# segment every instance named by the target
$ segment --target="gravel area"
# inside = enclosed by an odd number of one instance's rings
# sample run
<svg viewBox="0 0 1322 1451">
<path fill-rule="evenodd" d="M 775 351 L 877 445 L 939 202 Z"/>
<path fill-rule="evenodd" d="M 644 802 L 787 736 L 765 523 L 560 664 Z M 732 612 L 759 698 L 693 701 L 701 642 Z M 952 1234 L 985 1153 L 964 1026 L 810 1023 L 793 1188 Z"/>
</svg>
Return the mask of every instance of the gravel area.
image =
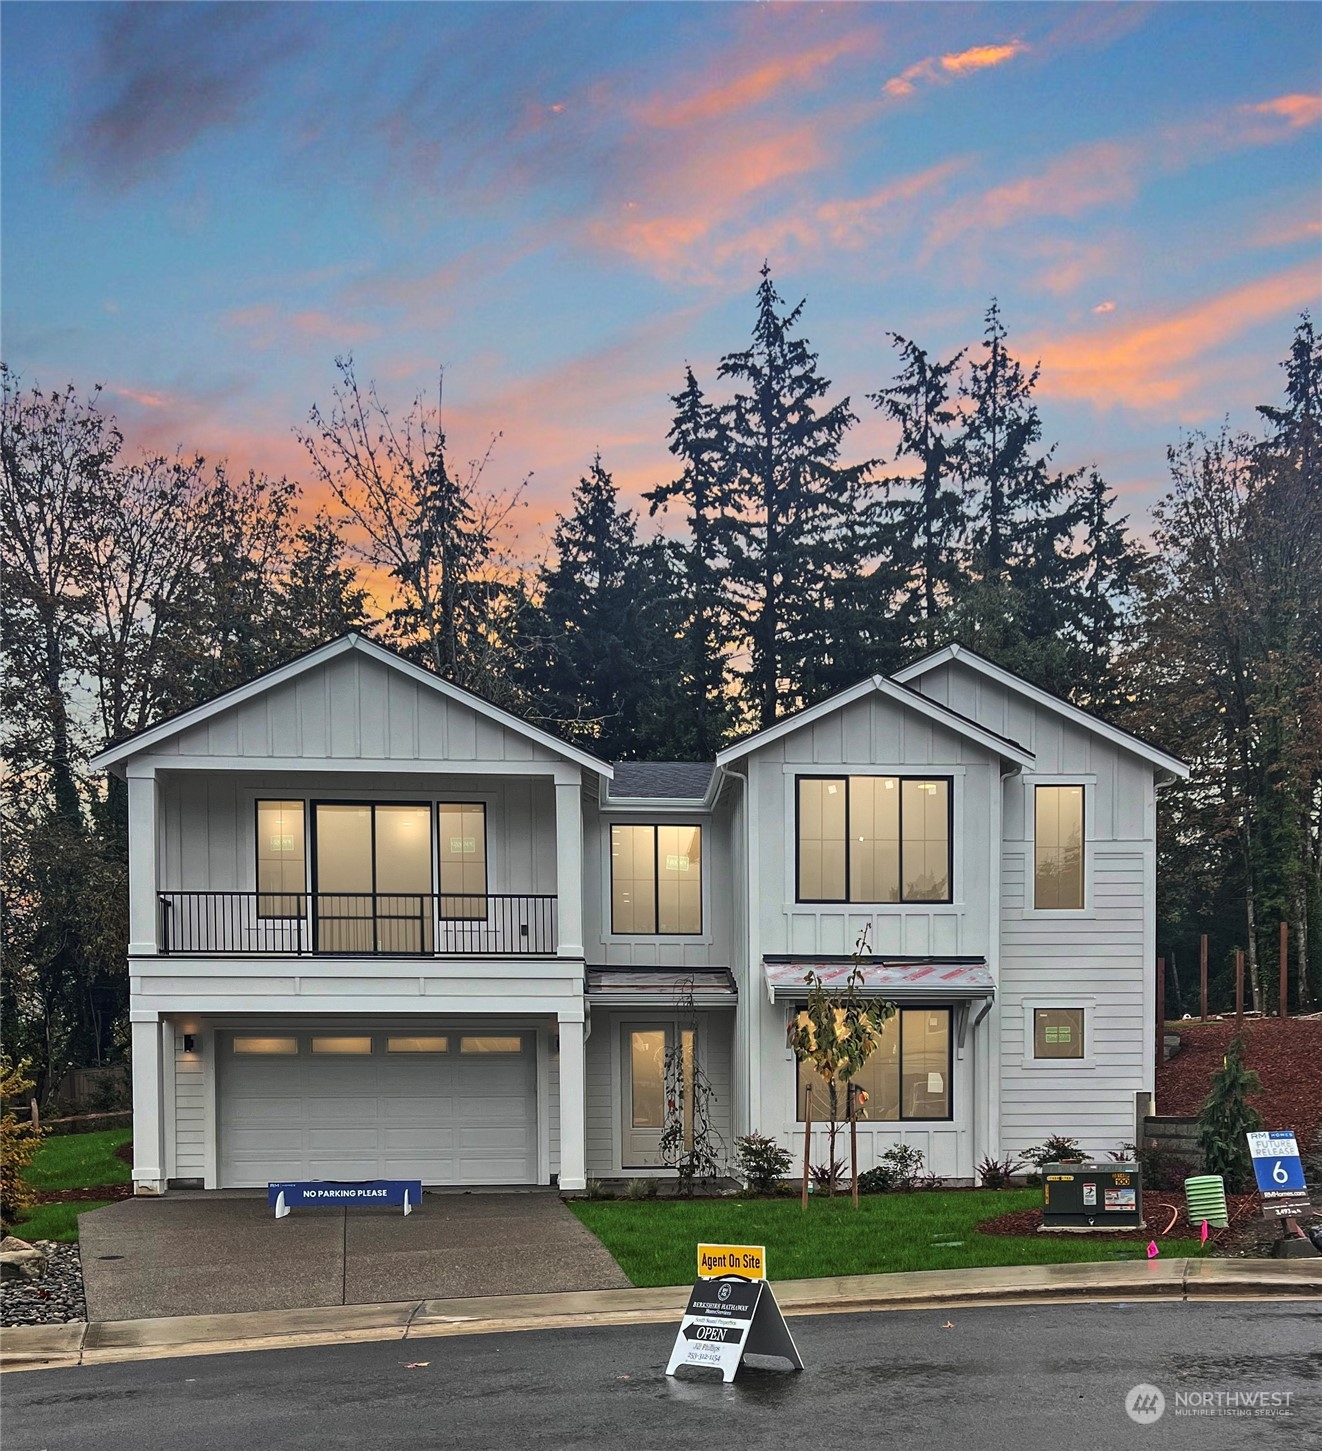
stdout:
<svg viewBox="0 0 1322 1451">
<path fill-rule="evenodd" d="M 8 1281 L 0 1285 L 0 1326 L 55 1324 L 87 1319 L 79 1245 L 37 1240 L 33 1246 L 47 1257 L 45 1277 L 31 1281 Z"/>
</svg>

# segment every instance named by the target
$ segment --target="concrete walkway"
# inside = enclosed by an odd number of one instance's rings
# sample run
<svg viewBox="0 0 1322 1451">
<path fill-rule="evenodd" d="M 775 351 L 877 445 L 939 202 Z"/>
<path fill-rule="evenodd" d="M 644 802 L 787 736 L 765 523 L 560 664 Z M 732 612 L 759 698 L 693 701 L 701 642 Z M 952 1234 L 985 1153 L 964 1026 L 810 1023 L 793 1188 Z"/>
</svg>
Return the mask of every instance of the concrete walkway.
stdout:
<svg viewBox="0 0 1322 1451">
<path fill-rule="evenodd" d="M 623 1287 L 629 1283 L 609 1253 L 552 1192 L 428 1194 L 408 1218 L 397 1210 L 319 1208 L 297 1210 L 277 1222 L 263 1195 L 234 1191 L 129 1199 L 81 1217 L 80 1242 L 89 1320 L 100 1322 L 391 1302 Z"/>
<path fill-rule="evenodd" d="M 0 1340 L 0 1368 L 5 1371 L 354 1342 L 404 1340 L 501 1332 L 678 1321 L 689 1295 L 689 1286 L 380 1303 L 259 1313 L 235 1313 L 7 1329 Z M 1090 1263 L 869 1275 L 774 1283 L 778 1303 L 789 1316 L 891 1310 L 943 1310 L 967 1305 L 1044 1304 L 1060 1301 L 1322 1299 L 1322 1261 L 1160 1259 L 1152 1262 Z"/>
</svg>

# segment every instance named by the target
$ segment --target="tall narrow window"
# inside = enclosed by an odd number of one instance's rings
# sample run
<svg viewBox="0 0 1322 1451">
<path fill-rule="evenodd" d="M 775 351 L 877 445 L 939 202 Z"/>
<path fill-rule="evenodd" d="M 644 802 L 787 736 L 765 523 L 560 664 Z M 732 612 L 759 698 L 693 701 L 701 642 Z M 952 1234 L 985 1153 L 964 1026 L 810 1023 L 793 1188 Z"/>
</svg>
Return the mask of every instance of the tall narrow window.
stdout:
<svg viewBox="0 0 1322 1451">
<path fill-rule="evenodd" d="M 917 779 L 888 776 L 853 776 L 834 778 L 803 777 L 798 780 L 798 900 L 805 902 L 946 902 L 951 900 L 950 782 L 947 778 Z"/>
<path fill-rule="evenodd" d="M 1084 907 L 1083 841 L 1084 837 L 1084 791 L 1082 786 L 1042 786 L 1035 787 L 1034 867 L 1034 907 L 1038 910 L 1078 910 Z"/>
<path fill-rule="evenodd" d="M 306 857 L 303 801 L 266 801 L 257 802 L 257 867 L 258 913 L 261 918 L 301 918 L 304 914 L 304 893 L 306 889 Z"/>
<path fill-rule="evenodd" d="M 623 935 L 692 935 L 702 932 L 701 828 L 697 826 L 612 825 L 611 830 L 611 868 L 612 932 Z"/>
<path fill-rule="evenodd" d="M 485 920 L 487 915 L 487 897 L 488 885 L 485 810 L 485 803 L 443 803 L 439 807 L 441 919 L 446 920 Z"/>
</svg>

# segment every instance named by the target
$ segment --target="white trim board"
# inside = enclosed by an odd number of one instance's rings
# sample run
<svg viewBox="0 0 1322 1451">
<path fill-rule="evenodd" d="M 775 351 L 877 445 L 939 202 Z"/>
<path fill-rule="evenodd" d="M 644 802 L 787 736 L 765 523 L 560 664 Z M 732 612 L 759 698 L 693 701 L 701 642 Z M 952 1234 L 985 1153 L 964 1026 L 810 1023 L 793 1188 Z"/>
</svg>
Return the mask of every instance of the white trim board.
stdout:
<svg viewBox="0 0 1322 1451">
<path fill-rule="evenodd" d="M 357 651 L 493 721 L 537 743 L 561 757 L 611 780 L 612 767 L 429 671 L 406 660 L 353 631 L 247 683 L 230 690 L 98 753 L 88 763 L 93 770 L 109 769 L 143 753 L 152 746 L 350 652 Z M 251 757 L 250 768 L 260 769 L 261 757 Z M 372 760 L 373 770 L 382 764 Z"/>
<path fill-rule="evenodd" d="M 1051 694 L 955 643 L 896 672 L 893 679 L 905 684 L 944 664 L 958 662 L 1030 700 L 1035 704 L 1103 737 L 1113 744 L 1142 758 L 1178 779 L 1188 779 L 1192 770 L 1186 763 L 1083 710 Z"/>
<path fill-rule="evenodd" d="M 872 676 L 802 711 L 787 717 L 718 753 L 717 766 L 721 769 L 769 744 L 875 692 L 956 734 L 972 741 L 999 757 L 1026 769 L 1036 764 L 1034 754 L 1018 744 L 999 736 L 918 692 L 883 676 Z"/>
</svg>

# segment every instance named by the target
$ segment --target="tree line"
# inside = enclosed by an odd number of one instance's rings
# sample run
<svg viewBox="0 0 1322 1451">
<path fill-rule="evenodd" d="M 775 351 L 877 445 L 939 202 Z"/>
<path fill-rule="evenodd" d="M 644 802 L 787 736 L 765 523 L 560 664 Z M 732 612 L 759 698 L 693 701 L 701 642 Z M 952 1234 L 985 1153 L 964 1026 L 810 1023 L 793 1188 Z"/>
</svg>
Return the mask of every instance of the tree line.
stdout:
<svg viewBox="0 0 1322 1451">
<path fill-rule="evenodd" d="M 1034 397 L 1039 372 L 1018 358 L 994 300 L 976 342 L 944 357 L 894 333 L 889 377 L 857 405 L 835 393 L 804 330 L 804 303 L 789 308 L 763 268 L 748 345 L 721 357 L 706 378 L 687 365 L 671 398 L 670 473 L 645 495 L 646 519 L 622 503 L 606 459 L 594 456 L 550 530 L 544 558 L 522 557 L 515 538 L 526 482 L 493 483 L 492 452 L 462 463 L 447 442 L 441 392 L 397 413 L 341 358 L 328 407 L 313 407 L 298 432 L 321 509 L 302 508 L 303 486 L 186 454 L 133 457 L 98 392 L 39 391 L 0 371 L 0 648 L 4 663 L 5 952 L 1 1007 L 5 1048 L 32 1059 L 47 1091 L 67 1064 L 97 1062 L 121 1052 L 126 995 L 125 804 L 122 788 L 86 773 L 91 751 L 353 628 L 367 628 L 414 660 L 607 758 L 708 759 L 732 736 L 954 640 L 1191 761 L 1193 778 L 1160 794 L 1160 944 L 1186 987 L 1200 932 L 1212 934 L 1215 990 L 1224 997 L 1229 952 L 1246 949 L 1255 1001 L 1268 1006 L 1280 919 L 1291 923 L 1297 1002 L 1311 1004 L 1322 892 L 1322 486 L 1319 482 L 1322 346 L 1306 316 L 1290 340 L 1281 398 L 1260 408 L 1256 434 L 1191 434 L 1169 449 L 1170 482 L 1149 541 L 1134 535 L 1097 467 L 1062 467 Z M 880 412 L 896 442 L 887 458 L 852 457 L 850 437 L 863 408 Z"/>
</svg>

